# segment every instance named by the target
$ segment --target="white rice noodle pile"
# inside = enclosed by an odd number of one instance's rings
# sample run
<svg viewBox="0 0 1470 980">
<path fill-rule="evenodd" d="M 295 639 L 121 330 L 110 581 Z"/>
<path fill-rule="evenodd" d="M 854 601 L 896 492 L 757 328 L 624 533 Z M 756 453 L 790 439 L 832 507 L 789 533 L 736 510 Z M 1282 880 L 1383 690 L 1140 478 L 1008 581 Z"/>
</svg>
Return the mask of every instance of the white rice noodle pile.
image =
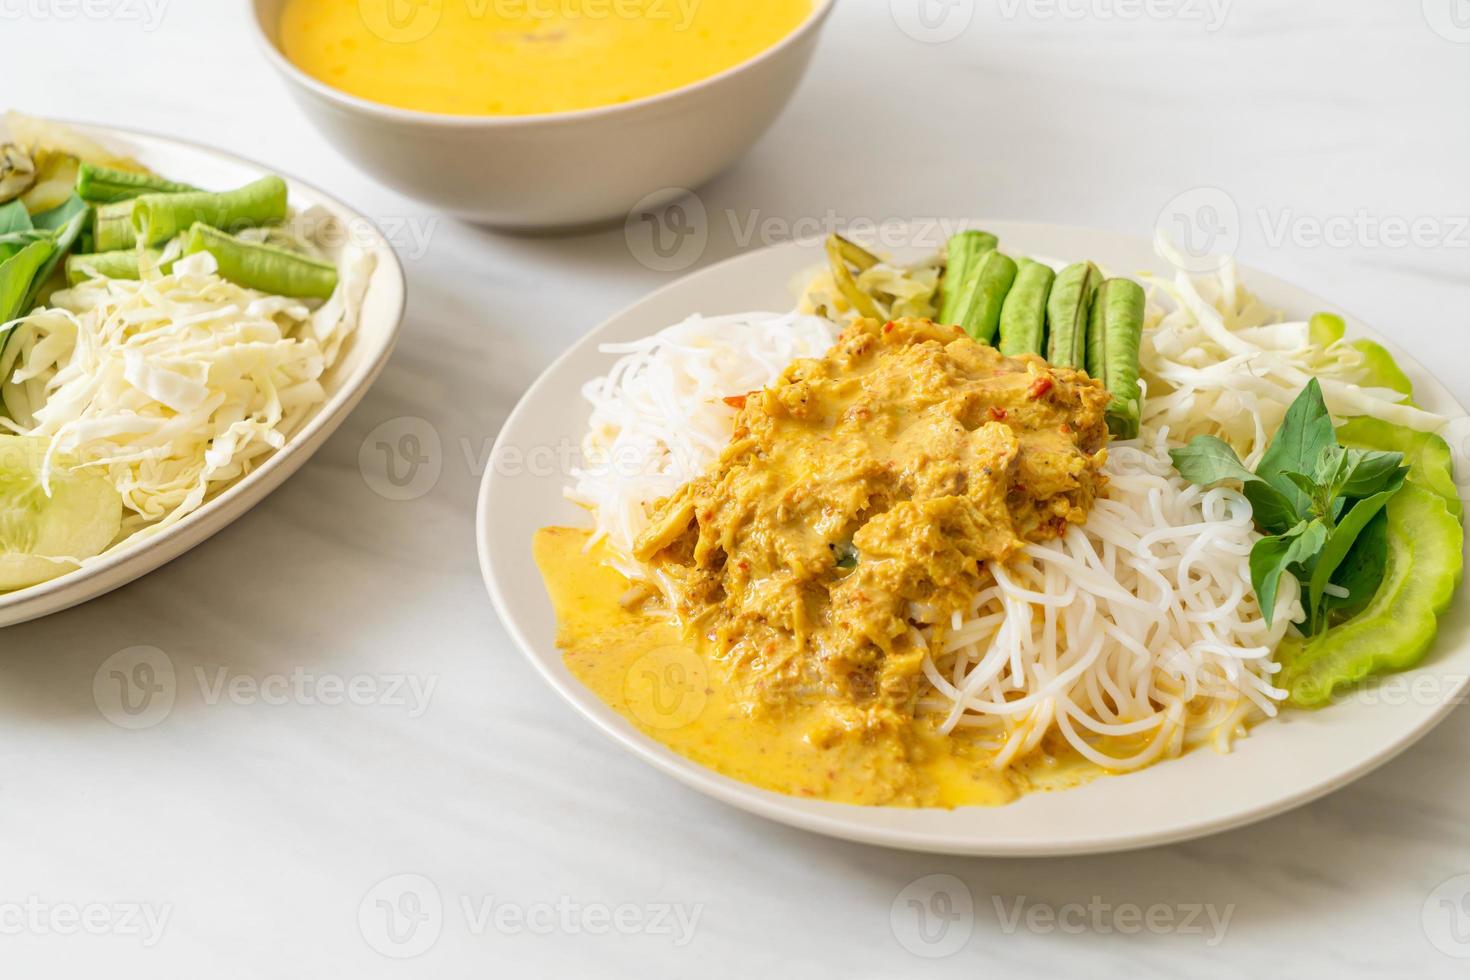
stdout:
<svg viewBox="0 0 1470 980">
<path fill-rule="evenodd" d="M 596 526 L 591 544 L 606 540 L 619 570 L 633 578 L 647 578 L 649 570 L 629 557 L 635 539 L 647 527 L 650 506 L 707 469 L 729 442 L 737 409 L 724 401 L 771 385 L 794 359 L 822 356 L 835 340 L 837 327 L 825 319 L 791 313 L 749 313 L 710 317 L 697 315 L 637 342 L 602 345 L 602 352 L 623 355 L 606 375 L 587 383 L 582 394 L 594 406 L 583 446 L 583 467 L 574 470 L 567 497 L 591 510 Z"/>
<path fill-rule="evenodd" d="M 1446 423 L 1443 418 L 1402 403 L 1404 395 L 1389 389 L 1363 387 L 1355 383 L 1364 356 L 1348 343 L 1338 341 L 1324 350 L 1311 342 L 1307 322 L 1285 322 L 1238 283 L 1234 263 L 1226 263 L 1218 274 L 1194 278 L 1181 271 L 1171 279 L 1144 277 L 1156 290 L 1171 301 L 1169 310 L 1151 304 L 1141 350 L 1141 366 L 1147 393 L 1142 410 L 1144 430 L 1167 428 L 1180 444 L 1199 434 L 1216 434 L 1232 444 L 1253 468 L 1292 402 L 1313 376 L 1321 382 L 1328 409 L 1337 418 L 1366 414 L 1423 431 L 1434 431 Z M 1166 241 L 1157 242 L 1159 254 L 1179 267 L 1182 261 Z"/>
<path fill-rule="evenodd" d="M 963 726 L 993 734 L 998 770 L 1034 750 L 1053 728 L 1083 757 L 1112 770 L 1134 770 L 1207 739 L 1223 749 L 1251 718 L 1274 715 L 1285 692 L 1272 686 L 1272 653 L 1300 609 L 1295 579 L 1284 577 L 1274 625 L 1264 623 L 1251 589 L 1248 556 L 1255 539 L 1249 503 L 1232 489 L 1190 486 L 1172 469 L 1162 433 L 1154 444 L 1114 443 L 1106 469 L 1111 482 L 1083 528 L 1072 526 L 1061 540 L 1027 546 L 1023 560 L 989 566 L 994 580 L 945 631 L 926 630 L 942 638 L 942 648 L 923 665 L 933 689 L 920 708 L 942 715 L 944 731 Z"/>
</svg>

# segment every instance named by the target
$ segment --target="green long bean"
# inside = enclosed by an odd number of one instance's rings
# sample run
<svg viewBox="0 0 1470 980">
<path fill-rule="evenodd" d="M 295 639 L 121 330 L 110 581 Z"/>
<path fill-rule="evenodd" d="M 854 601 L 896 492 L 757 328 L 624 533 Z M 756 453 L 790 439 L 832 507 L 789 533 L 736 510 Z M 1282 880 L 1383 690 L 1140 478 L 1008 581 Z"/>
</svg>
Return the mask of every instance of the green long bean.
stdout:
<svg viewBox="0 0 1470 980">
<path fill-rule="evenodd" d="M 191 228 L 185 241 L 184 254 L 189 255 L 204 251 L 215 257 L 220 277 L 242 286 L 279 296 L 327 299 L 337 286 L 338 275 L 335 266 L 268 245 L 246 242 L 202 223 L 196 223 Z"/>
<path fill-rule="evenodd" d="M 1109 428 L 1113 435 L 1123 439 L 1137 438 L 1140 425 L 1139 353 L 1145 316 L 1146 297 L 1142 287 L 1131 280 L 1116 278 L 1104 281 L 1098 289 L 1091 313 L 1088 335 L 1087 369 L 1092 378 L 1101 382 L 1114 397 L 1106 412 Z"/>
<path fill-rule="evenodd" d="M 151 174 L 139 173 L 82 163 L 79 168 L 76 189 L 77 194 L 86 202 L 102 204 L 128 200 L 150 193 L 174 194 L 200 191 L 195 186 L 169 181 Z"/>
<path fill-rule="evenodd" d="M 93 227 L 93 246 L 97 252 L 106 252 L 133 248 L 138 240 L 132 224 L 133 200 L 126 200 L 117 203 L 101 205 L 95 208 Z"/>
<path fill-rule="evenodd" d="M 970 280 L 962 290 L 963 295 L 956 309 L 956 324 L 981 343 L 990 344 L 995 338 L 1004 302 L 1015 281 L 1018 269 L 1016 262 L 998 250 L 987 251 L 970 273 Z"/>
<path fill-rule="evenodd" d="M 1086 363 L 1088 325 L 1094 297 L 1103 276 L 1092 262 L 1081 262 L 1067 267 L 1057 276 L 1048 301 L 1047 320 L 1047 359 L 1053 366 L 1083 369 Z"/>
<path fill-rule="evenodd" d="M 1047 304 L 1056 274 L 1049 265 L 1029 259 L 1019 261 L 1016 279 L 1002 309 L 999 327 L 1000 351 L 1009 358 L 1025 353 L 1042 355 L 1044 351 Z"/>
<path fill-rule="evenodd" d="M 140 253 L 135 250 L 121 250 L 108 252 L 70 255 L 66 261 L 66 276 L 69 283 L 75 285 L 93 278 L 93 274 L 107 279 L 136 280 L 141 279 L 141 264 Z M 163 254 L 161 250 L 149 249 L 145 253 L 151 265 L 156 264 Z"/>
<path fill-rule="evenodd" d="M 228 232 L 283 221 L 287 214 L 287 185 L 280 177 L 270 176 L 231 191 L 217 193 L 197 192 L 170 194 L 146 194 L 132 200 L 131 224 L 138 241 L 149 246 L 162 244 L 199 223 Z"/>
<path fill-rule="evenodd" d="M 946 272 L 943 279 L 939 321 L 947 325 L 959 325 L 959 306 L 967 297 L 965 290 L 969 278 L 986 254 L 998 248 L 999 240 L 995 235 L 983 231 L 974 230 L 952 235 L 947 244 Z"/>
</svg>

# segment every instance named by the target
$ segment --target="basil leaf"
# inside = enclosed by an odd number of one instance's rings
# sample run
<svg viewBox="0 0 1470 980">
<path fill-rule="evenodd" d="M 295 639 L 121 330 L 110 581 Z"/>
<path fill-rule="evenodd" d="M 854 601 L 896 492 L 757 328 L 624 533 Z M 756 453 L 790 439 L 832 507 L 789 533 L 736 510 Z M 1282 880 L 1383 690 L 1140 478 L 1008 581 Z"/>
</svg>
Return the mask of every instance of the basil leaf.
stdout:
<svg viewBox="0 0 1470 980">
<path fill-rule="evenodd" d="M 1259 479 L 1255 479 L 1244 486 L 1244 494 L 1252 505 L 1254 522 L 1266 532 L 1272 534 L 1283 534 L 1302 521 L 1302 515 L 1298 513 L 1288 498 L 1273 486 Z"/>
<path fill-rule="evenodd" d="M 1324 590 L 1364 529 L 1383 509 L 1400 487 L 1396 487 L 1355 503 L 1328 537 L 1312 570 L 1309 585 L 1309 619 L 1314 631 L 1321 628 Z"/>
<path fill-rule="evenodd" d="M 1249 560 L 1253 588 L 1263 615 L 1268 625 L 1272 622 L 1282 575 L 1290 573 L 1293 565 L 1301 565 L 1312 560 L 1321 550 L 1328 537 L 1327 528 L 1319 519 L 1308 523 L 1302 522 L 1286 534 L 1260 539 L 1252 549 Z"/>
<path fill-rule="evenodd" d="M 1256 475 L 1283 492 L 1299 513 L 1308 512 L 1310 501 L 1284 474 L 1313 472 L 1324 447 L 1337 445 L 1335 431 L 1323 399 L 1320 385 L 1314 377 L 1290 406 L 1281 425 L 1256 470 Z"/>
<path fill-rule="evenodd" d="M 1196 437 L 1185 447 L 1170 451 L 1170 456 L 1176 468 L 1185 479 L 1200 486 L 1208 486 L 1222 481 L 1231 479 L 1249 483 L 1257 479 L 1240 461 L 1233 448 L 1217 437 L 1202 435 Z"/>
<path fill-rule="evenodd" d="M 1343 495 L 1359 499 L 1369 497 L 1387 488 L 1401 471 L 1404 458 L 1402 453 L 1354 450 L 1347 450 L 1352 465 L 1340 486 L 1340 491 Z"/>
<path fill-rule="evenodd" d="M 1330 626 L 1325 617 L 1335 612 L 1355 613 L 1365 607 L 1377 592 L 1382 582 L 1388 561 L 1388 532 L 1387 511 L 1384 507 L 1365 526 L 1332 577 L 1332 583 L 1348 593 L 1346 597 L 1324 596 L 1323 606 L 1324 626 Z"/>
<path fill-rule="evenodd" d="M 1323 513 L 1321 486 L 1315 479 L 1296 472 L 1288 472 L 1281 475 L 1298 489 L 1303 497 L 1309 502 L 1312 512 L 1319 516 Z"/>
</svg>

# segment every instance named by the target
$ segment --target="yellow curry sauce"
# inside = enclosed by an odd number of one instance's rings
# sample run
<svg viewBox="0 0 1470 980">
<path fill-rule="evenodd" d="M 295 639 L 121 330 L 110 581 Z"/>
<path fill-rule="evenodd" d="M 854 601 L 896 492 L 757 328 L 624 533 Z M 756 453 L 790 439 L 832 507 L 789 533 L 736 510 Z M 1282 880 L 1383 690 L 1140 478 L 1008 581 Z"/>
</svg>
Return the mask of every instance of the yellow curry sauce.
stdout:
<svg viewBox="0 0 1470 980">
<path fill-rule="evenodd" d="M 458 115 L 513 115 L 562 112 L 623 103 L 683 87 L 747 61 L 795 31 L 813 12 L 813 0 L 435 0 L 423 4 L 394 0 L 287 0 L 280 25 L 281 49 L 294 64 L 322 82 L 371 101 L 412 110 Z"/>
<path fill-rule="evenodd" d="M 847 329 L 826 357 L 794 362 L 771 389 L 742 396 L 733 439 L 711 469 L 656 506 L 634 553 L 672 583 L 677 621 L 585 548 L 586 532 L 548 528 L 537 537 L 537 557 L 557 609 L 568 667 L 604 700 L 674 750 L 736 778 L 784 792 L 850 803 L 937 806 L 1003 803 L 1025 788 L 1075 777 L 1077 766 L 1050 747 L 1002 773 L 987 765 L 991 749 L 962 731 L 945 736 L 916 708 L 924 689 L 922 625 L 938 647 L 950 618 L 986 585 L 984 562 L 1011 558 L 1025 542 L 1046 540 L 1085 520 L 1104 479 L 1107 392 L 1084 375 L 1029 356 L 1010 360 L 952 328 L 906 319 L 886 324 L 862 320 Z"/>
</svg>

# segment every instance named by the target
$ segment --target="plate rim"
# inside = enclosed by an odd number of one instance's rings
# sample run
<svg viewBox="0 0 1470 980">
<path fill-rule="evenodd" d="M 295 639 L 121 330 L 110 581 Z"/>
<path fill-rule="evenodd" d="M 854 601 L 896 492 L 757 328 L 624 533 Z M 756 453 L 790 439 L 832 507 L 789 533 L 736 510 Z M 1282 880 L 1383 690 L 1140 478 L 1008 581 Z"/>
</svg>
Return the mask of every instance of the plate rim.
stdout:
<svg viewBox="0 0 1470 980">
<path fill-rule="evenodd" d="M 257 467 L 168 528 L 117 549 L 106 558 L 34 586 L 0 595 L 0 628 L 14 626 L 71 609 L 138 580 L 208 540 L 273 493 L 313 455 L 359 403 L 383 371 L 400 339 L 407 308 L 407 278 L 400 258 L 375 221 L 309 181 L 246 156 L 195 141 L 149 131 L 48 116 L 45 120 L 62 125 L 105 144 L 135 142 L 185 150 L 233 165 L 282 177 L 291 188 L 302 189 L 329 206 L 339 218 L 351 218 L 371 230 L 371 247 L 398 292 L 391 325 L 376 350 L 286 441 Z"/>
<path fill-rule="evenodd" d="M 493 464 L 486 469 L 477 494 L 475 529 L 477 554 L 484 584 L 503 627 L 536 672 L 574 711 L 627 752 L 688 787 L 742 811 L 809 832 L 858 843 L 915 852 L 988 857 L 1064 857 L 1127 852 L 1178 843 L 1252 825 L 1318 800 L 1372 772 L 1422 740 L 1466 697 L 1470 675 L 1459 676 L 1452 689 L 1399 736 L 1326 779 L 1232 813 L 1143 834 L 1114 831 L 1052 843 L 1045 841 L 980 841 L 890 827 L 874 827 L 843 820 L 843 811 L 873 809 L 823 801 L 806 801 L 740 781 L 675 752 L 629 724 L 572 677 L 570 685 L 534 652 L 535 646 L 504 592 L 489 544 L 490 509 L 500 475 Z M 691 279 L 716 276 L 730 267 L 771 251 L 814 247 L 820 238 L 803 238 L 742 252 L 680 276 L 617 310 L 571 344 L 536 377 L 503 423 L 488 458 L 496 460 L 524 414 L 535 410 L 534 402 L 566 363 L 601 341 L 601 333 L 672 291 L 690 288 Z M 1450 389 L 1409 352 L 1339 305 L 1276 275 L 1237 263 L 1237 281 L 1288 289 L 1348 316 L 1363 337 L 1384 344 L 1412 371 L 1432 379 L 1462 416 L 1467 414 Z M 963 227 L 1026 230 L 1039 235 L 1095 235 L 1138 247 L 1145 239 L 1104 229 L 1049 222 L 965 221 Z M 818 805 L 819 811 L 796 807 L 796 802 Z M 530 562 L 529 546 L 520 560 Z M 1387 677 L 1412 677 L 1413 671 Z"/>
</svg>

